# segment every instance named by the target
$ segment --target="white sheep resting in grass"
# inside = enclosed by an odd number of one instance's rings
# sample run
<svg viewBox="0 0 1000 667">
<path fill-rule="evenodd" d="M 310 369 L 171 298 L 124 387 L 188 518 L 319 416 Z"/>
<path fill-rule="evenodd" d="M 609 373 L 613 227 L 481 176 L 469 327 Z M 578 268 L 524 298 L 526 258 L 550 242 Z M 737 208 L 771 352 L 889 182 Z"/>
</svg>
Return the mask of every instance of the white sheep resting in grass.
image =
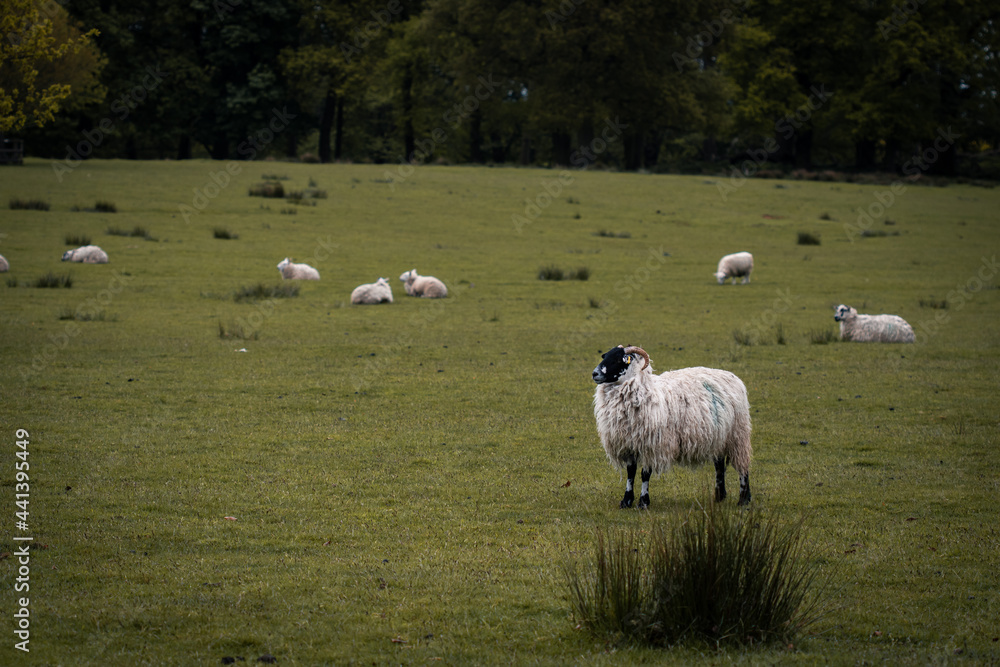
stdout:
<svg viewBox="0 0 1000 667">
<path fill-rule="evenodd" d="M 108 263 L 109 259 L 107 253 L 97 246 L 93 245 L 87 245 L 71 250 L 65 252 L 62 257 L 62 261 L 68 261 L 84 263 Z"/>
<path fill-rule="evenodd" d="M 287 257 L 276 266 L 284 279 L 313 280 L 320 280 L 320 273 L 314 268 L 306 264 L 299 264 L 293 263 Z"/>
<path fill-rule="evenodd" d="M 736 278 L 743 277 L 742 284 L 747 284 L 750 280 L 750 276 L 754 266 L 754 262 L 752 254 L 748 252 L 741 252 L 722 256 L 718 264 L 717 270 L 714 274 L 719 284 L 724 284 L 728 278 L 733 278 L 733 284 L 736 284 Z"/>
<path fill-rule="evenodd" d="M 0 254 L 0 272 L 5 272 L 9 271 L 9 264 L 7 260 Z"/>
<path fill-rule="evenodd" d="M 633 487 L 636 470 L 641 467 L 642 483 L 639 508 L 649 507 L 648 485 L 651 474 L 666 472 L 674 465 L 696 465 L 713 460 L 716 472 L 715 500 L 720 501 L 726 497 L 725 474 L 727 464 L 732 464 L 739 474 L 740 493 L 739 505 L 750 503 L 749 469 L 751 462 L 751 422 L 746 387 L 737 376 L 727 371 L 702 367 L 686 368 L 654 375 L 649 364 L 649 356 L 642 348 L 619 346 L 604 354 L 602 362 L 594 369 L 592 376 L 598 386 L 595 392 L 594 409 L 598 432 L 610 463 L 617 469 L 625 468 L 627 475 L 626 491 L 619 507 L 631 508 L 634 498 Z"/>
<path fill-rule="evenodd" d="M 375 283 L 360 285 L 353 290 L 351 296 L 351 304 L 370 304 L 393 303 L 393 298 L 390 285 L 388 279 L 380 277 Z"/>
<path fill-rule="evenodd" d="M 902 318 L 896 315 L 884 314 L 874 315 L 858 314 L 854 308 L 843 305 L 836 307 L 835 320 L 840 323 L 840 337 L 842 341 L 865 342 L 909 343 L 915 342 L 915 335 L 910 325 Z"/>
<path fill-rule="evenodd" d="M 447 289 L 443 282 L 436 278 L 431 276 L 421 276 L 417 274 L 416 269 L 400 274 L 400 279 L 404 284 L 407 295 L 428 298 L 443 298 L 447 296 Z"/>
</svg>

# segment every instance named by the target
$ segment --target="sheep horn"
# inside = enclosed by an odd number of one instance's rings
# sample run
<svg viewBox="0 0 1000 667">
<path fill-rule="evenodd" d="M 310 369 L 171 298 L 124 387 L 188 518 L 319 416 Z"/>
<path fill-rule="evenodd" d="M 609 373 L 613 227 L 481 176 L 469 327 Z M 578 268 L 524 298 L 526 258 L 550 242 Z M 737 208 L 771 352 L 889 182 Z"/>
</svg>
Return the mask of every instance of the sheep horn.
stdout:
<svg viewBox="0 0 1000 667">
<path fill-rule="evenodd" d="M 624 349 L 625 354 L 638 354 L 644 358 L 644 364 L 641 370 L 645 370 L 645 368 L 649 366 L 650 362 L 649 355 L 641 347 L 635 346 L 629 346 Z"/>
</svg>

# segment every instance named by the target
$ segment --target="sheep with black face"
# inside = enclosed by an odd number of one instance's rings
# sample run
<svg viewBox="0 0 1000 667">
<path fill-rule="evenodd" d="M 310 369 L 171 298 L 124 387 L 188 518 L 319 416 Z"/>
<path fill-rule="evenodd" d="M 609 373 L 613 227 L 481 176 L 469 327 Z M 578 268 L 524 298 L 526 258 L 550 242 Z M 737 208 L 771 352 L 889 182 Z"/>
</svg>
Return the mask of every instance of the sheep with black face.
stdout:
<svg viewBox="0 0 1000 667">
<path fill-rule="evenodd" d="M 713 461 L 716 469 L 715 500 L 720 501 L 726 497 L 725 472 L 729 463 L 739 472 L 740 490 L 739 505 L 750 503 L 749 471 L 751 460 L 751 423 L 746 387 L 737 376 L 727 371 L 700 367 L 686 368 L 654 375 L 647 354 L 642 348 L 618 346 L 607 352 L 591 375 L 596 384 L 594 411 L 599 435 L 610 463 L 616 468 L 627 470 L 626 492 L 620 504 L 621 509 L 631 507 L 634 500 L 633 484 L 636 471 L 641 468 L 642 487 L 639 502 L 639 508 L 649 507 L 648 483 L 652 473 L 664 473 L 674 464 L 691 466 Z"/>
</svg>

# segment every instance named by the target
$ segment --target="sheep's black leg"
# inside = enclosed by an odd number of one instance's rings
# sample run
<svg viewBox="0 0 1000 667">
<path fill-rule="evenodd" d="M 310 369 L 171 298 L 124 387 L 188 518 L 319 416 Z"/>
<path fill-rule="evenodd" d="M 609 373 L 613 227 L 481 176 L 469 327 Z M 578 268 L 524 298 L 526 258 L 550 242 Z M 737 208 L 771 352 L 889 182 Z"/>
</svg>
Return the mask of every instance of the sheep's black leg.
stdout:
<svg viewBox="0 0 1000 667">
<path fill-rule="evenodd" d="M 738 505 L 747 505 L 751 500 L 751 494 L 749 482 L 749 474 L 744 475 L 740 475 L 740 495 Z"/>
<path fill-rule="evenodd" d="M 627 473 L 627 478 L 625 494 L 620 504 L 620 509 L 629 508 L 632 506 L 634 499 L 634 494 L 633 489 L 634 479 L 637 469 L 637 464 L 634 458 L 628 459 L 626 471 Z"/>
<path fill-rule="evenodd" d="M 646 468 L 644 467 L 641 472 L 642 487 L 638 506 L 641 510 L 649 507 L 650 501 L 648 491 L 649 480 L 651 476 L 651 468 Z"/>
<path fill-rule="evenodd" d="M 727 462 L 725 455 L 714 459 L 716 475 L 715 500 L 718 502 L 724 500 L 727 496 L 725 485 L 725 474 Z"/>
</svg>

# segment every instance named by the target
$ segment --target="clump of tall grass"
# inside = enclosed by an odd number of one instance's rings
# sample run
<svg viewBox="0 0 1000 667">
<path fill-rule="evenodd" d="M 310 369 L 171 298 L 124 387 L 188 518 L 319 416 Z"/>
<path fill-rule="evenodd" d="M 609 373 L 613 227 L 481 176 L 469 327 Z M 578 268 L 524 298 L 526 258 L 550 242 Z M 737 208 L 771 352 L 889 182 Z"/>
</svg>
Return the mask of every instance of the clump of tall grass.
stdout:
<svg viewBox="0 0 1000 667">
<path fill-rule="evenodd" d="M 787 642 L 821 618 L 830 602 L 816 562 L 806 545 L 803 520 L 787 523 L 752 507 L 746 510 L 720 506 L 706 498 L 705 502 L 669 522 L 612 530 L 597 528 L 592 559 L 582 565 L 574 561 L 562 566 L 575 621 L 598 637 L 663 646 L 690 640 L 712 644 L 749 645 L 778 641 Z"/>
<path fill-rule="evenodd" d="M 928 307 L 934 309 L 948 309 L 948 304 L 947 300 L 919 299 L 919 307 Z"/>
<path fill-rule="evenodd" d="M 829 329 L 821 329 L 817 330 L 813 330 L 808 333 L 811 343 L 816 344 L 826 344 L 838 341 L 839 337 L 838 333 Z"/>
<path fill-rule="evenodd" d="M 26 199 L 14 198 L 9 201 L 9 208 L 12 210 L 35 210 L 48 211 L 50 207 L 49 203 L 38 199 Z"/>
<path fill-rule="evenodd" d="M 269 198 L 283 198 L 285 194 L 284 186 L 280 182 L 270 181 L 265 182 L 252 185 L 249 189 L 249 196 L 255 196 Z"/>
<path fill-rule="evenodd" d="M 73 283 L 72 275 L 68 273 L 66 274 L 56 274 L 49 272 L 28 284 L 32 287 L 39 288 L 71 288 Z"/>
<path fill-rule="evenodd" d="M 900 231 L 887 232 L 884 230 L 874 230 L 866 229 L 861 231 L 860 236 L 869 238 L 873 237 L 877 237 L 900 236 Z"/>
<path fill-rule="evenodd" d="M 233 297 L 236 302 L 254 301 L 272 298 L 292 298 L 298 296 L 300 289 L 299 285 L 288 282 L 273 286 L 270 286 L 259 283 L 255 285 L 245 286 L 236 291 Z"/>
<path fill-rule="evenodd" d="M 230 232 L 227 228 L 217 227 L 213 231 L 214 238 L 218 239 L 231 240 L 235 240 L 239 239 L 239 235 L 235 233 Z"/>
<path fill-rule="evenodd" d="M 540 268 L 537 276 L 539 280 L 549 280 L 553 281 L 570 280 L 576 280 L 585 281 L 589 279 L 590 275 L 590 270 L 586 267 L 579 267 L 578 269 L 570 271 L 565 271 L 559 267 L 551 265 Z"/>
<path fill-rule="evenodd" d="M 615 232 L 607 230 L 602 229 L 594 233 L 594 235 L 599 237 L 616 238 L 631 238 L 631 233 L 627 231 L 619 232 Z"/>
<path fill-rule="evenodd" d="M 738 345 L 745 346 L 751 346 L 756 345 L 759 341 L 758 337 L 754 331 L 742 329 L 734 329 L 732 332 L 733 339 Z"/>
<path fill-rule="evenodd" d="M 66 234 L 64 238 L 65 244 L 68 246 L 85 246 L 91 244 L 91 236 L 83 235 Z"/>
<path fill-rule="evenodd" d="M 62 308 L 58 315 L 58 320 L 91 321 L 117 321 L 118 317 L 114 314 L 109 314 L 103 310 L 99 310 L 92 312 L 85 312 L 81 310 L 76 310 L 69 308 Z"/>
<path fill-rule="evenodd" d="M 808 232 L 798 232 L 797 239 L 797 245 L 821 245 L 821 241 L 819 236 Z"/>
<path fill-rule="evenodd" d="M 102 200 L 96 202 L 94 208 L 96 212 L 113 213 L 117 213 L 117 208 L 114 203 L 109 201 Z"/>
<path fill-rule="evenodd" d="M 232 322 L 224 323 L 220 320 L 218 324 L 218 328 L 219 338 L 226 339 L 259 340 L 259 330 L 239 322 Z"/>
<path fill-rule="evenodd" d="M 156 241 L 157 239 L 151 236 L 150 232 L 146 228 L 139 225 L 137 225 L 131 230 L 127 230 L 114 226 L 108 227 L 105 233 L 108 235 L 128 237 L 135 237 L 142 238 L 149 241 Z"/>
</svg>

